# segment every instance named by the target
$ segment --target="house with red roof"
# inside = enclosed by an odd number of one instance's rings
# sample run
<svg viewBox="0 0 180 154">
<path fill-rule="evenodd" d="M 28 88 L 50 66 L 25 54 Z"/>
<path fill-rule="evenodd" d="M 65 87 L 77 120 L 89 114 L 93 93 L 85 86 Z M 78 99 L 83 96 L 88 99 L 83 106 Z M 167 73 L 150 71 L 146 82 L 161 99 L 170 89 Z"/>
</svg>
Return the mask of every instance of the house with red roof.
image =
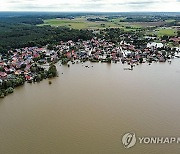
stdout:
<svg viewBox="0 0 180 154">
<path fill-rule="evenodd" d="M 0 72 L 0 79 L 5 79 L 7 77 L 7 73 L 3 72 Z"/>
</svg>

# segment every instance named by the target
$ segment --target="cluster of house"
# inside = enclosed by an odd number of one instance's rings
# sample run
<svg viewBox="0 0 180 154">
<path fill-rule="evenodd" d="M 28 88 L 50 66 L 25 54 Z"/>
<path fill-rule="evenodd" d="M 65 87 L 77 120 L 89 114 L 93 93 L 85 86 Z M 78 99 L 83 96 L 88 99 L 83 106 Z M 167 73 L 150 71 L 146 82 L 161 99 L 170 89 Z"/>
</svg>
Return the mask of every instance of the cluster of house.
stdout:
<svg viewBox="0 0 180 154">
<path fill-rule="evenodd" d="M 107 62 L 111 61 L 116 62 L 121 60 L 123 62 L 130 62 L 132 63 L 141 61 L 142 62 L 147 62 L 154 61 L 165 62 L 167 58 L 168 59 L 174 58 L 172 57 L 175 56 L 179 56 L 174 54 L 176 53 L 168 49 L 168 51 L 164 50 L 158 50 L 163 48 L 164 47 L 164 43 L 160 43 L 152 42 L 147 44 L 147 46 L 140 50 L 141 49 L 136 49 L 134 45 L 125 43 L 124 41 L 118 42 L 120 43 L 115 43 L 109 42 L 104 39 L 100 39 L 94 38 L 93 39 L 86 41 L 81 41 L 75 42 L 71 41 L 65 42 L 60 42 L 60 43 L 57 47 L 61 54 L 66 55 L 67 58 L 72 60 L 73 59 L 78 59 L 80 60 L 87 59 L 91 61 L 96 61 Z M 180 50 L 179 48 L 175 48 L 178 53 Z"/>
<path fill-rule="evenodd" d="M 75 42 L 71 41 L 65 42 L 60 42 L 59 46 L 58 44 L 58 48 L 60 52 L 60 53 L 65 54 L 69 59 L 73 58 L 74 59 L 78 59 L 80 60 L 85 59 L 89 58 L 87 59 L 106 59 L 110 54 L 112 59 L 116 59 L 117 58 L 116 54 L 119 53 L 120 53 L 121 48 L 115 45 L 115 44 L 111 42 L 106 42 L 108 41 L 104 40 L 93 38 L 93 39 L 86 41 L 81 41 Z"/>
<path fill-rule="evenodd" d="M 25 76 L 26 80 L 32 80 L 36 73 L 32 72 L 31 71 L 31 66 L 35 64 L 35 62 L 41 63 L 47 63 L 48 61 L 52 61 L 56 60 L 57 56 L 57 52 L 53 51 L 54 50 L 50 51 L 45 48 L 31 47 L 27 47 L 25 48 L 13 50 L 8 51 L 8 56 L 0 56 L 0 80 L 13 78 L 17 75 L 21 75 L 23 74 Z"/>
<path fill-rule="evenodd" d="M 177 44 L 179 44 L 180 42 L 180 37 L 173 37 L 168 40 L 171 41 L 172 41 L 176 43 Z"/>
<path fill-rule="evenodd" d="M 128 44 L 123 41 L 116 43 L 109 42 L 104 39 L 93 38 L 93 39 L 85 41 L 80 40 L 77 42 L 70 41 L 64 42 L 60 42 L 56 47 L 56 51 L 52 50 L 47 50 L 47 48 L 29 47 L 9 51 L 8 57 L 0 56 L 0 80 L 13 77 L 13 76 L 23 74 L 27 80 L 32 80 L 36 74 L 31 71 L 31 66 L 35 64 L 36 61 L 39 64 L 44 64 L 58 60 L 63 57 L 64 57 L 72 61 L 77 59 L 78 60 L 89 60 L 93 62 L 113 62 L 122 61 L 122 64 L 126 62 L 130 64 L 134 63 L 138 63 L 155 61 L 164 62 L 168 59 L 170 59 L 174 56 L 180 56 L 178 55 L 174 55 L 174 52 L 162 50 L 157 49 L 164 47 L 164 43 L 155 43 L 157 42 L 148 43 L 146 47 L 142 49 L 136 49 L 134 45 Z M 178 53 L 180 50 L 179 48 L 175 48 Z"/>
</svg>

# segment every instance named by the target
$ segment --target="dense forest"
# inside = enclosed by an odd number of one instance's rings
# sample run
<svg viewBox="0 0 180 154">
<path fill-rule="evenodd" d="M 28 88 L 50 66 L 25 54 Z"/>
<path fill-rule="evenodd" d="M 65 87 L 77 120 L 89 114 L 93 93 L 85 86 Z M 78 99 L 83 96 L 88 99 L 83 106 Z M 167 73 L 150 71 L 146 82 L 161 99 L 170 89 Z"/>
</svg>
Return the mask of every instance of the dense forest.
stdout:
<svg viewBox="0 0 180 154">
<path fill-rule="evenodd" d="M 99 21 L 105 21 L 103 22 L 109 21 L 107 19 L 99 18 L 89 18 L 86 20 L 94 22 Z"/>
<path fill-rule="evenodd" d="M 159 16 L 161 15 L 155 16 L 144 16 L 140 15 L 142 16 L 124 16 L 124 19 L 121 20 L 121 22 L 160 22 L 168 20 L 174 21 L 173 24 L 173 25 L 176 24 L 177 24 L 177 26 L 180 21 L 180 16 Z"/>
</svg>

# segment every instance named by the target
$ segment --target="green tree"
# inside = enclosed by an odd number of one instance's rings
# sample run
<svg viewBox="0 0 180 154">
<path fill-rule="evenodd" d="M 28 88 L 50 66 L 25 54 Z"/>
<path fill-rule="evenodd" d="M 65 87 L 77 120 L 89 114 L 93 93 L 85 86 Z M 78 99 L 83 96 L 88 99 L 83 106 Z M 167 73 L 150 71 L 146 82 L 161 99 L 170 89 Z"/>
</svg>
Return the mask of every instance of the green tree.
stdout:
<svg viewBox="0 0 180 154">
<path fill-rule="evenodd" d="M 56 77 L 57 75 L 57 70 L 56 66 L 51 64 L 48 70 L 48 75 L 49 79 L 51 77 Z"/>
</svg>

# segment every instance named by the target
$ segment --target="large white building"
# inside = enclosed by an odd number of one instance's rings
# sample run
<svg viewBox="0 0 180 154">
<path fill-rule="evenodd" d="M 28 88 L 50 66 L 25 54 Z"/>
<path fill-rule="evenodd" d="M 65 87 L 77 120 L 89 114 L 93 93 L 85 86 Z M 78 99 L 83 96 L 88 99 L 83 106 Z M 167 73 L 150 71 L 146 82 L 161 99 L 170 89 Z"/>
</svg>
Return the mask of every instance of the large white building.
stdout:
<svg viewBox="0 0 180 154">
<path fill-rule="evenodd" d="M 148 43 L 147 46 L 149 48 L 155 47 L 156 48 L 162 48 L 164 45 L 162 43 L 150 42 L 152 43 Z"/>
</svg>

